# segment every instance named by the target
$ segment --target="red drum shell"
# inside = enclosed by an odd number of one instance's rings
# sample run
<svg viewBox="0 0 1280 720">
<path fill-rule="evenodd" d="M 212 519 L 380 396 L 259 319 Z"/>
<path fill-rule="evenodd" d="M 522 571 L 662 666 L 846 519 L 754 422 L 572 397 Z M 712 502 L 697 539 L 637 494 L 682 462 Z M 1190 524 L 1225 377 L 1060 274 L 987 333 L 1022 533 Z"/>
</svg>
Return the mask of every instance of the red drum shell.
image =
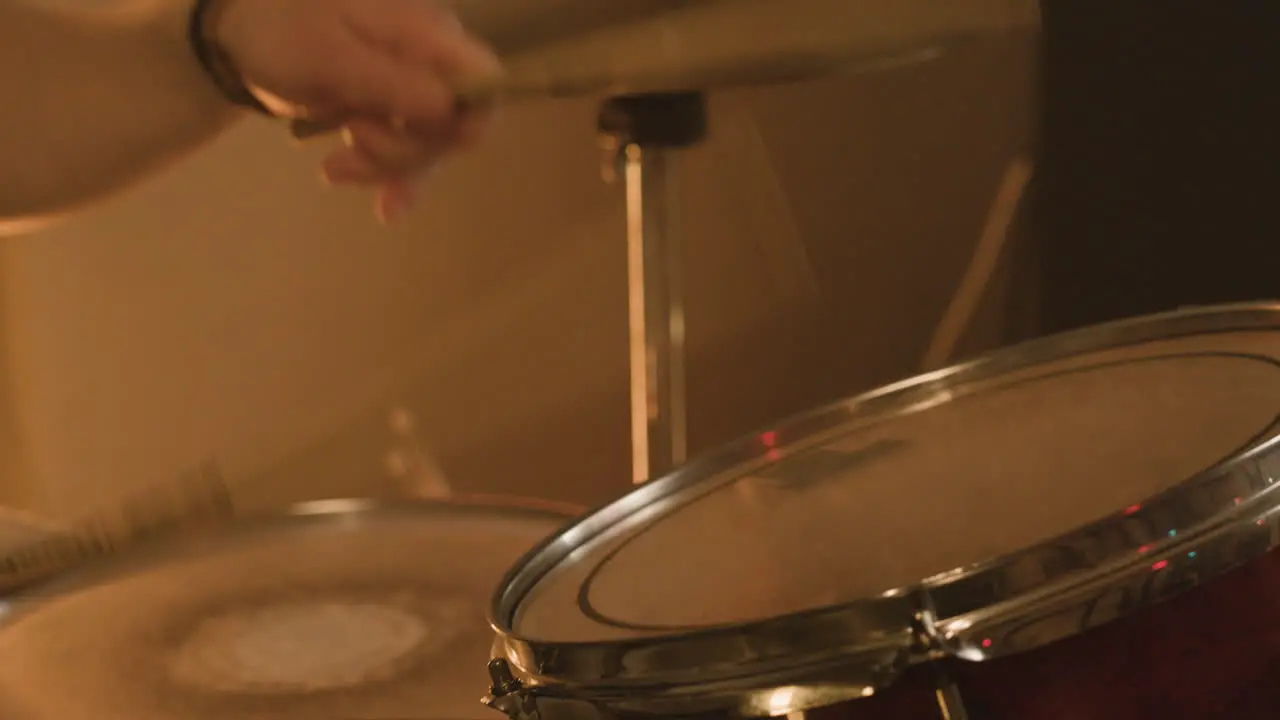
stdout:
<svg viewBox="0 0 1280 720">
<path fill-rule="evenodd" d="M 1034 651 L 985 662 L 947 661 L 947 670 L 960 689 L 971 720 L 1140 720 L 1146 718 L 1201 720 L 1269 720 L 1280 717 L 1280 553 L 1273 552 L 1174 598 L 1130 616 Z M 893 686 L 875 696 L 812 712 L 813 720 L 938 720 L 941 716 L 935 702 L 932 668 L 916 667 Z"/>
</svg>

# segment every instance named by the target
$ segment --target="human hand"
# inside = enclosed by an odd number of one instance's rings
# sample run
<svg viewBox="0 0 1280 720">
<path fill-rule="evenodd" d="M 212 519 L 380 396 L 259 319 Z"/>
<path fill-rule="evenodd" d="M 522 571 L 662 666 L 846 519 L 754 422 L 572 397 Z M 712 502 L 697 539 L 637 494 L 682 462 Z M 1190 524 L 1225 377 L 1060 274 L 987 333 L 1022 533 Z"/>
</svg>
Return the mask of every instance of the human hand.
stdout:
<svg viewBox="0 0 1280 720">
<path fill-rule="evenodd" d="M 466 34 L 454 16 L 432 0 L 219 0 L 205 24 L 213 41 L 222 49 L 253 92 L 276 114 L 342 126 L 345 146 L 326 156 L 321 169 L 331 183 L 378 187 L 377 209 L 382 218 L 392 221 L 412 206 L 414 183 L 450 151 L 471 145 L 481 138 L 492 118 L 493 106 L 468 107 L 456 102 L 457 93 L 465 88 L 495 84 L 502 71 L 497 57 L 480 42 Z"/>
</svg>

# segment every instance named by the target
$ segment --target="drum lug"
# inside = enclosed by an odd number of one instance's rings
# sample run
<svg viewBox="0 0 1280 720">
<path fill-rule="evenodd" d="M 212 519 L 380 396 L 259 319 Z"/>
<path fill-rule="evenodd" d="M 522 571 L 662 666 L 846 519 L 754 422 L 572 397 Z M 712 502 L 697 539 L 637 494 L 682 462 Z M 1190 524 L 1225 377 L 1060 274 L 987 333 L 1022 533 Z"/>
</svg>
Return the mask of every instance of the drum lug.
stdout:
<svg viewBox="0 0 1280 720">
<path fill-rule="evenodd" d="M 536 720 L 540 718 L 535 698 L 515 676 L 506 660 L 495 657 L 488 664 L 488 671 L 490 678 L 490 692 L 481 700 L 484 704 L 505 714 L 512 720 Z"/>
<path fill-rule="evenodd" d="M 928 661 L 932 669 L 935 697 L 941 720 L 981 720 L 967 708 L 959 688 L 942 663 L 949 656 L 944 639 L 937 629 L 936 613 L 927 597 L 923 597 L 913 621 L 913 627 L 918 653 Z"/>
<path fill-rule="evenodd" d="M 931 601 L 927 597 L 923 597 L 918 600 L 918 608 L 912 620 L 912 630 L 914 642 L 914 652 L 924 659 L 935 660 L 947 655 L 944 641 L 937 628 L 936 614 L 932 607 Z"/>
<path fill-rule="evenodd" d="M 525 683 L 516 678 L 508 661 L 500 658 L 490 660 L 488 668 L 491 684 L 490 693 L 483 698 L 484 704 L 505 714 L 511 720 L 619 720 L 612 712 L 593 702 L 553 688 Z"/>
</svg>

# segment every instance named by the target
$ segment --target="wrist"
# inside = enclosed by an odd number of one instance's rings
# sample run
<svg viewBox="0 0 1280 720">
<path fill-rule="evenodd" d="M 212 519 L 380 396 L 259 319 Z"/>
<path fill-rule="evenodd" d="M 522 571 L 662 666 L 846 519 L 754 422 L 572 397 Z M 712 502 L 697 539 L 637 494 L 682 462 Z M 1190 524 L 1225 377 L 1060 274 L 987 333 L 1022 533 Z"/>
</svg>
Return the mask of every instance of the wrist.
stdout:
<svg viewBox="0 0 1280 720">
<path fill-rule="evenodd" d="M 235 105 L 269 115 L 273 114 L 253 92 L 222 39 L 222 31 L 227 5 L 234 0 L 194 0 L 189 16 L 188 39 L 192 51 L 208 78 L 226 99 Z"/>
</svg>

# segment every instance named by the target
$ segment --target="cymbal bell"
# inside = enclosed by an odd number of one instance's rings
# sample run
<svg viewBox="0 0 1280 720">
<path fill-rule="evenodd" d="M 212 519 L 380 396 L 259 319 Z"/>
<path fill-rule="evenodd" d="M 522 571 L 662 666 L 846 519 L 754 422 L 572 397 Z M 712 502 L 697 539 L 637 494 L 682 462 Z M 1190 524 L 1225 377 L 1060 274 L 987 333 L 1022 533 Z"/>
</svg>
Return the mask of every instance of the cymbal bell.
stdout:
<svg viewBox="0 0 1280 720">
<path fill-rule="evenodd" d="M 602 11 L 597 0 L 552 0 L 550 9 L 516 8 L 516 0 L 502 0 L 488 7 L 478 1 L 458 7 L 474 33 L 491 41 L 506 63 L 506 76 L 490 87 L 460 89 L 460 99 L 467 103 L 484 102 L 498 95 L 518 99 L 697 91 L 736 86 L 788 82 L 836 74 L 869 72 L 934 58 L 956 43 L 1037 28 L 1039 23 L 1038 0 L 755 0 L 610 0 L 611 11 Z M 302 138 L 331 128 L 301 122 L 294 125 L 294 134 Z M 519 22 L 525 22 L 530 34 L 521 34 Z M 583 11 L 576 19 L 570 9 Z"/>
</svg>

